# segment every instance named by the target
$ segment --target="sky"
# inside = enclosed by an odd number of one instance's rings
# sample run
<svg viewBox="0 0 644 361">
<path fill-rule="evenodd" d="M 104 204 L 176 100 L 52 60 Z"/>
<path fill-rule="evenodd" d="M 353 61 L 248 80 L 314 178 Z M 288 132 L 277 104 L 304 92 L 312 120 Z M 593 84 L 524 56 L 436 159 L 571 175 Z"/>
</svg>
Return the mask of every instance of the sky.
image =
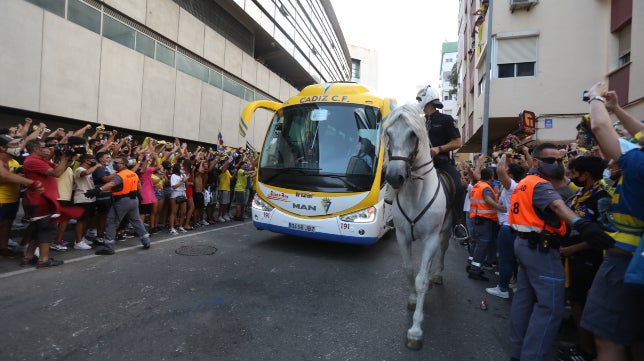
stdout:
<svg viewBox="0 0 644 361">
<path fill-rule="evenodd" d="M 444 41 L 458 41 L 458 18 L 459 0 L 405 0 L 385 1 L 363 0 L 330 0 L 335 12 L 347 44 L 378 50 L 380 68 L 377 93 L 382 96 L 397 98 L 399 104 L 414 102 L 417 89 L 428 84 L 437 88 L 440 72 L 441 48 Z"/>
</svg>

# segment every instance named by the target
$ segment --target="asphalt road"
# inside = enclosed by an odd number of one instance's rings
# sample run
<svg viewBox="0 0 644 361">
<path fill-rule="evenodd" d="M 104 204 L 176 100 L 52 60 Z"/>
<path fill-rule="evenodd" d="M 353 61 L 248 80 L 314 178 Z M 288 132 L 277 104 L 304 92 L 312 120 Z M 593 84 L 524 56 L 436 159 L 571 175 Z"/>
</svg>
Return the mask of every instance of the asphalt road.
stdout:
<svg viewBox="0 0 644 361">
<path fill-rule="evenodd" d="M 135 238 L 119 244 L 119 250 L 114 256 L 95 256 L 90 251 L 70 251 L 63 254 L 66 265 L 49 269 L 19 268 L 16 260 L 0 259 L 0 321 L 0 360 L 509 360 L 508 326 L 510 302 L 486 294 L 483 288 L 495 286 L 496 277 L 489 284 L 468 279 L 464 270 L 466 251 L 453 241 L 448 252 L 444 284 L 430 290 L 425 306 L 424 347 L 418 352 L 404 347 L 404 337 L 411 321 L 411 313 L 406 310 L 407 294 L 403 280 L 400 255 L 393 235 L 370 247 L 355 246 L 309 241 L 257 230 L 249 223 L 236 222 L 207 227 L 178 236 L 154 236 L 151 250 L 142 250 Z M 479 304 L 484 298 L 488 303 L 488 311 L 482 311 Z"/>
</svg>

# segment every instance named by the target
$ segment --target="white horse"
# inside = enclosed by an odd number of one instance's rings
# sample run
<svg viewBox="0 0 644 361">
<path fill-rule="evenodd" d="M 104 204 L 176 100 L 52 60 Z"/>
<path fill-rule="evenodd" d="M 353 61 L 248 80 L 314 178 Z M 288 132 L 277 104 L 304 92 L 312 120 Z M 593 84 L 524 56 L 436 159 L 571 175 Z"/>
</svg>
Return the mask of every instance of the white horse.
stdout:
<svg viewBox="0 0 644 361">
<path fill-rule="evenodd" d="M 408 309 L 414 311 L 412 327 L 407 331 L 406 347 L 416 350 L 422 348 L 422 339 L 423 303 L 426 292 L 431 288 L 430 277 L 430 269 L 433 283 L 442 284 L 442 273 L 444 266 L 444 256 L 449 243 L 453 213 L 448 210 L 448 194 L 454 194 L 454 185 L 449 176 L 441 176 L 435 167 L 430 152 L 431 147 L 424 120 L 418 107 L 412 104 L 407 104 L 396 108 L 391 112 L 382 129 L 383 141 L 387 151 L 388 164 L 386 170 L 386 179 L 390 186 L 398 190 L 392 209 L 397 241 L 402 254 L 404 270 L 409 284 L 410 292 L 408 300 Z M 412 241 L 418 241 L 423 247 L 422 258 L 419 270 L 414 279 L 412 259 Z"/>
</svg>

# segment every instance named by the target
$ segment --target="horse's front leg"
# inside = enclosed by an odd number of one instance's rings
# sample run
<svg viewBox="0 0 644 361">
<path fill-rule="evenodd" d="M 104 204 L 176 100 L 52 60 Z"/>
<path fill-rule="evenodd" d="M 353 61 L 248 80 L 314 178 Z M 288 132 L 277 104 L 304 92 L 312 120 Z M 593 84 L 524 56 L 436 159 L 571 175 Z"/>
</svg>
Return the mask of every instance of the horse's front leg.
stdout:
<svg viewBox="0 0 644 361">
<path fill-rule="evenodd" d="M 423 332 L 421 327 L 424 317 L 424 299 L 429 287 L 429 272 L 432 259 L 439 245 L 438 235 L 436 235 L 424 240 L 424 248 L 420 268 L 415 280 L 415 284 L 417 296 L 417 301 L 416 308 L 413 315 L 413 322 L 411 327 L 407 333 L 407 338 L 406 347 L 407 347 L 413 350 L 418 350 L 422 348 L 422 342 Z"/>
<path fill-rule="evenodd" d="M 397 229 L 396 233 L 397 241 L 402 257 L 403 265 L 403 270 L 405 279 L 407 283 L 407 288 L 409 292 L 407 307 L 409 311 L 414 311 L 416 306 L 416 290 L 414 282 L 414 276 L 413 269 L 412 256 L 411 241 L 407 239 L 406 235 L 401 231 Z"/>
<path fill-rule="evenodd" d="M 439 237 L 440 243 L 440 255 L 436 255 L 440 258 L 439 259 L 438 265 L 434 264 L 432 268 L 431 275 L 431 279 L 432 283 L 440 285 L 444 284 L 442 274 L 444 270 L 445 255 L 449 246 L 449 242 L 451 238 L 451 222 L 446 222 L 444 224 Z"/>
</svg>

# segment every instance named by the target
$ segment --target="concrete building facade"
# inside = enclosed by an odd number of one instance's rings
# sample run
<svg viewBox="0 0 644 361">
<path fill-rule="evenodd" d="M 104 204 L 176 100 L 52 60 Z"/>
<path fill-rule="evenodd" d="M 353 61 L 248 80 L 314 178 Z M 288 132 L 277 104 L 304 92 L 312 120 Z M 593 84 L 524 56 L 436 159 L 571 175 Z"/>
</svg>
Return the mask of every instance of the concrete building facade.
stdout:
<svg viewBox="0 0 644 361">
<path fill-rule="evenodd" d="M 0 5 L 0 111 L 4 119 L 14 123 L 26 114 L 39 120 L 77 122 L 79 127 L 91 123 L 198 142 L 214 143 L 220 130 L 227 145 L 238 146 L 248 141 L 257 146 L 261 144 L 269 118 L 269 112 L 257 113 L 245 139 L 238 135 L 238 121 L 242 108 L 250 101 L 260 99 L 284 100 L 294 95 L 304 86 L 323 81 L 348 80 L 351 75 L 349 52 L 329 0 L 320 0 L 303 3 L 295 0 L 271 1 L 231 0 L 2 0 Z"/>
<path fill-rule="evenodd" d="M 458 42 L 444 42 L 442 45 L 441 55 L 440 78 L 439 88 L 441 95 L 441 100 L 444 106 L 443 112 L 450 115 L 456 119 L 457 115 L 457 88 L 451 84 L 449 78 L 453 69 L 457 70 L 458 46 Z"/>
<path fill-rule="evenodd" d="M 374 49 L 370 49 L 355 45 L 349 44 L 348 46 L 351 58 L 352 67 L 351 80 L 365 85 L 373 91 L 379 91 L 379 78 L 378 74 L 379 70 L 378 52 Z"/>
<path fill-rule="evenodd" d="M 629 0 L 596 1 L 574 0 L 560 2 L 531 0 L 494 1 L 491 25 L 487 0 L 461 0 L 459 14 L 459 46 L 458 67 L 459 71 L 458 120 L 464 143 L 463 152 L 481 152 L 485 98 L 485 82 L 490 80 L 489 103 L 489 148 L 508 134 L 518 132 L 519 113 L 525 110 L 532 111 L 536 114 L 536 133 L 525 140 L 539 141 L 569 142 L 574 140 L 580 116 L 588 112 L 588 105 L 580 99 L 583 91 L 599 80 L 607 80 L 611 89 L 617 90 L 621 104 L 637 118 L 644 119 L 644 50 L 644 2 Z M 490 51 L 490 65 L 485 59 Z M 487 40 L 491 28 L 491 43 Z"/>
</svg>

